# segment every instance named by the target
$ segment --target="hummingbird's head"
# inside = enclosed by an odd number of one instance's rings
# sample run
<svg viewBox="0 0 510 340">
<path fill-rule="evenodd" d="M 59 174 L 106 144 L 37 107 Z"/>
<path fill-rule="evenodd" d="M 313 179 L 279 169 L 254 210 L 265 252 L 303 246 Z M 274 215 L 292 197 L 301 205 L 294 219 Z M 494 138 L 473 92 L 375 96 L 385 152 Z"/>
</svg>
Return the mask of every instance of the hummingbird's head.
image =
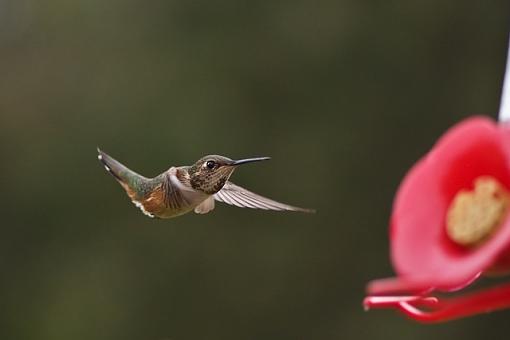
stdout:
<svg viewBox="0 0 510 340">
<path fill-rule="evenodd" d="M 217 192 L 222 188 L 238 165 L 271 159 L 268 157 L 261 157 L 237 160 L 233 160 L 229 158 L 217 155 L 209 155 L 199 159 L 196 163 L 191 166 L 188 170 L 190 177 L 190 183 L 193 189 L 201 191 L 207 194 L 211 195 Z"/>
</svg>

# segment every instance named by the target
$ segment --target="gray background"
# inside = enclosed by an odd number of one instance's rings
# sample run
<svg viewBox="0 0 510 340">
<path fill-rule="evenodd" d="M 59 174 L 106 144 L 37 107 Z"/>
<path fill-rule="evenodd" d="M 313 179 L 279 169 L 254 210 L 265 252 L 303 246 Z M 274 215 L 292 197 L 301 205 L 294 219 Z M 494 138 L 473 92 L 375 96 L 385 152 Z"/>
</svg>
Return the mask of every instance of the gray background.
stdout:
<svg viewBox="0 0 510 340">
<path fill-rule="evenodd" d="M 404 173 L 450 125 L 474 113 L 495 116 L 498 109 L 510 21 L 510 1 L 280 1 L 0 0 L 0 150 L 1 156 L 0 339 L 175 339 L 487 339 L 508 336 L 510 312 L 506 311 L 440 325 L 422 326 L 389 311 L 364 312 L 361 307 L 365 283 L 371 279 L 393 275 L 388 255 L 387 225 L 394 193 Z M 96 145 L 147 177 L 155 175 L 173 165 L 190 164 L 204 154 L 217 153 L 232 157 L 271 156 L 273 160 L 244 167 L 234 174 L 233 181 L 260 193 L 290 203 L 319 209 L 316 215 L 251 211 L 220 205 L 208 216 L 189 215 L 171 220 L 152 220 L 142 215 L 96 161 Z"/>
</svg>

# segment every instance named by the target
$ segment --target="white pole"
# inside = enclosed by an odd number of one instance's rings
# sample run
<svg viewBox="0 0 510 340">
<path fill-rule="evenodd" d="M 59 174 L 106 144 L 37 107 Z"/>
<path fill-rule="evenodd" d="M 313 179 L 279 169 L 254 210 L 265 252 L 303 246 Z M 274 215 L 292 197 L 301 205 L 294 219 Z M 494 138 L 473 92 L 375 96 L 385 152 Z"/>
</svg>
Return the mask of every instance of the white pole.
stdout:
<svg viewBox="0 0 510 340">
<path fill-rule="evenodd" d="M 499 122 L 510 122 L 510 40 L 509 43 L 509 49 L 507 53 L 507 58 L 506 69 L 504 78 L 500 105 L 499 118 Z"/>
</svg>

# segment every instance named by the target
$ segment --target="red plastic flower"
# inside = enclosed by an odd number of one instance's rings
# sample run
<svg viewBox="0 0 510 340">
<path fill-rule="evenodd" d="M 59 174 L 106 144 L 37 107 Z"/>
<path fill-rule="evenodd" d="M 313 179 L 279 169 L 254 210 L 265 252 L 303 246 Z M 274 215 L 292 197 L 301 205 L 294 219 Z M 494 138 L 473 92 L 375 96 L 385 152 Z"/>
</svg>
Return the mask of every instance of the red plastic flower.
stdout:
<svg viewBox="0 0 510 340">
<path fill-rule="evenodd" d="M 411 169 L 403 181 L 396 195 L 391 221 L 391 259 L 398 277 L 387 279 L 375 280 L 368 285 L 368 296 L 364 302 L 365 308 L 386 307 L 395 307 L 415 319 L 426 322 L 442 321 L 489 311 L 510 307 L 510 284 L 444 300 L 427 295 L 434 291 L 447 292 L 458 290 L 468 285 L 481 275 L 502 272 L 510 270 L 510 173 L 510 125 L 495 122 L 487 118 L 472 117 L 454 126 L 439 140 L 432 150 Z"/>
</svg>

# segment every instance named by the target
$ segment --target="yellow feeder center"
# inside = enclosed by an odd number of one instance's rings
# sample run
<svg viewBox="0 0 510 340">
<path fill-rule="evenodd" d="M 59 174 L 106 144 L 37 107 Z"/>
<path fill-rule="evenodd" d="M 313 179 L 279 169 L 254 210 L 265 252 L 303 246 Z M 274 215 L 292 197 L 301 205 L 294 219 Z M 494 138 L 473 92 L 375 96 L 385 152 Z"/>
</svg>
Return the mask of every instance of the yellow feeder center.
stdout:
<svg viewBox="0 0 510 340">
<path fill-rule="evenodd" d="M 447 212 L 446 229 L 448 236 L 455 242 L 464 246 L 474 246 L 478 245 L 485 240 L 497 230 L 506 214 L 510 203 L 510 195 L 500 183 L 495 178 L 487 176 L 476 178 L 473 191 L 463 190 L 459 191 L 454 198 Z"/>
</svg>

